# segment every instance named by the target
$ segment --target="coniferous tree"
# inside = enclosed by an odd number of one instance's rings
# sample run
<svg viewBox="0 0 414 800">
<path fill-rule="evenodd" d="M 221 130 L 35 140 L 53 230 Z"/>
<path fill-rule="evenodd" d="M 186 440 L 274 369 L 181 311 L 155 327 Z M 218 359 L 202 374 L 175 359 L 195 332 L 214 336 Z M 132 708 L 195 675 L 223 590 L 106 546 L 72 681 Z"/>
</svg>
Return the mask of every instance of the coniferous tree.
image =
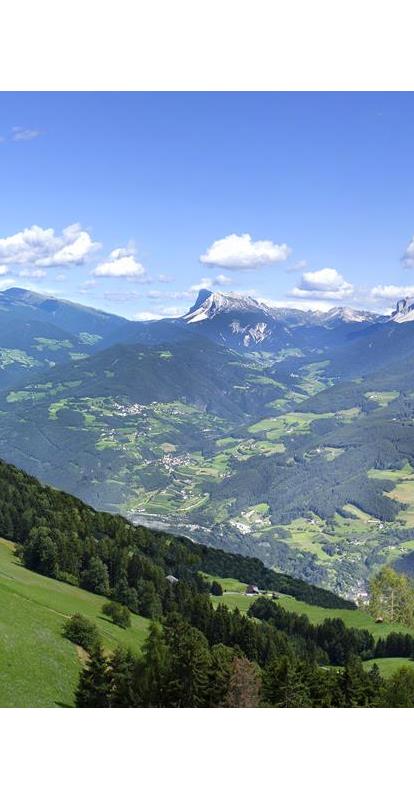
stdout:
<svg viewBox="0 0 414 800">
<path fill-rule="evenodd" d="M 349 659 L 343 671 L 340 676 L 340 684 L 344 699 L 344 705 L 347 707 L 358 707 L 368 705 L 366 690 L 367 681 L 360 658 L 352 655 Z"/>
<path fill-rule="evenodd" d="M 126 650 L 122 648 L 117 648 L 111 656 L 109 660 L 109 705 L 112 707 L 134 707 L 136 704 L 136 698 L 134 692 L 134 674 L 136 666 L 136 659 L 130 650 Z"/>
<path fill-rule="evenodd" d="M 81 672 L 75 698 L 76 707 L 94 708 L 99 707 L 109 707 L 110 703 L 110 678 L 107 659 L 104 657 L 102 646 L 98 645 L 92 652 L 88 663 Z"/>
<path fill-rule="evenodd" d="M 176 707 L 206 707 L 208 696 L 208 683 L 210 663 L 210 654 L 207 640 L 202 633 L 188 624 L 178 615 L 171 615 L 172 617 L 167 624 L 166 638 L 170 651 L 170 662 L 166 690 L 167 704 Z"/>
<path fill-rule="evenodd" d="M 211 657 L 208 680 L 208 707 L 221 707 L 225 705 L 225 701 L 229 691 L 230 680 L 232 673 L 232 664 L 235 657 L 235 650 L 222 644 L 216 644 L 211 649 Z"/>
<path fill-rule="evenodd" d="M 149 633 L 143 648 L 143 668 L 141 677 L 143 696 L 143 702 L 146 707 L 164 707 L 167 701 L 166 688 L 168 678 L 169 660 L 169 650 L 165 642 L 164 634 L 160 623 L 153 621 L 150 626 Z"/>
<path fill-rule="evenodd" d="M 281 707 L 305 707 L 311 704 L 307 687 L 300 667 L 297 663 L 287 656 L 282 656 L 270 663 L 264 672 L 263 681 L 263 694 L 264 700 L 272 706 Z"/>
</svg>

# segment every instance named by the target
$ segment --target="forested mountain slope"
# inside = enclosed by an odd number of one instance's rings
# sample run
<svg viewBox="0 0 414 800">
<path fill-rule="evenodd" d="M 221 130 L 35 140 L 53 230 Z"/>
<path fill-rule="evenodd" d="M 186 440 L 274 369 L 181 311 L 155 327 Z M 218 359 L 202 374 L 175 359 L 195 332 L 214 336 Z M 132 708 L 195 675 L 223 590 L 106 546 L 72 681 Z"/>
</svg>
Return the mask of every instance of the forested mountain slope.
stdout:
<svg viewBox="0 0 414 800">
<path fill-rule="evenodd" d="M 0 294 L 0 302 L 24 315 L 40 315 L 40 322 L 23 324 L 18 331 L 29 353 L 35 326 L 56 323 L 73 328 L 90 325 L 88 344 L 78 353 L 77 335 L 64 331 L 68 347 L 58 347 L 55 362 L 70 359 L 71 363 L 41 364 L 10 376 L 11 385 L 0 395 L 0 456 L 61 489 L 65 489 L 102 510 L 120 511 L 130 518 L 236 552 L 259 556 L 267 566 L 353 596 L 364 589 L 371 571 L 386 561 L 402 563 L 414 545 L 413 409 L 414 387 L 414 324 L 404 311 L 404 322 L 350 309 L 334 309 L 326 314 L 269 308 L 248 298 L 204 292 L 185 317 L 156 323 L 133 323 L 71 304 L 13 290 Z M 0 329 L 7 343 L 12 345 L 13 325 Z M 131 343 L 142 336 L 146 343 Z"/>
</svg>

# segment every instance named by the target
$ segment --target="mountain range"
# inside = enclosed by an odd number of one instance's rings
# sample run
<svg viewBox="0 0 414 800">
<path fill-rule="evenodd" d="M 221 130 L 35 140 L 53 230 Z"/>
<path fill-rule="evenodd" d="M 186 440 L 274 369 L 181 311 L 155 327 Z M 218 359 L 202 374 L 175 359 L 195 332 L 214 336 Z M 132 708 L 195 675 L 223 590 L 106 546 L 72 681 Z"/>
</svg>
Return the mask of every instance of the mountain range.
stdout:
<svg viewBox="0 0 414 800">
<path fill-rule="evenodd" d="M 69 491 L 99 509 L 122 512 L 131 519 L 190 536 L 194 540 L 260 558 L 268 566 L 352 597 L 363 590 L 371 572 L 382 563 L 392 563 L 405 572 L 411 569 L 414 540 L 414 298 L 402 298 L 391 315 L 340 307 L 324 313 L 271 307 L 253 298 L 203 290 L 184 317 L 147 322 L 136 322 L 69 302 L 16 288 L 0 292 L 0 457 L 58 488 Z"/>
</svg>

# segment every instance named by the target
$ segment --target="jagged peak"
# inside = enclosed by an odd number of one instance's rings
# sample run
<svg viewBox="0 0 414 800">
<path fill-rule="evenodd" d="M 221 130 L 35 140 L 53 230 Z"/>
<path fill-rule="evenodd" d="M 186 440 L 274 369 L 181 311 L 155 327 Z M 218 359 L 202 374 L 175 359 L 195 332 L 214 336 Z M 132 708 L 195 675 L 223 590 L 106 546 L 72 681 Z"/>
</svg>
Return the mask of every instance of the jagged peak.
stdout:
<svg viewBox="0 0 414 800">
<path fill-rule="evenodd" d="M 414 297 L 408 296 L 397 301 L 395 311 L 391 313 L 390 321 L 400 323 L 409 322 L 414 321 Z"/>
<path fill-rule="evenodd" d="M 237 312 L 260 311 L 266 314 L 271 314 L 271 310 L 263 304 L 251 297 L 234 293 L 229 293 L 213 292 L 206 290 L 201 290 L 197 298 L 196 302 L 184 317 L 186 323 L 194 323 L 213 318 L 219 313 L 224 312 Z"/>
<path fill-rule="evenodd" d="M 339 320 L 346 322 L 369 322 L 374 320 L 380 316 L 374 312 L 356 309 L 345 306 L 338 306 L 340 307 L 335 307 L 326 312 L 319 312 L 320 317 L 324 319 L 324 321 Z"/>
</svg>

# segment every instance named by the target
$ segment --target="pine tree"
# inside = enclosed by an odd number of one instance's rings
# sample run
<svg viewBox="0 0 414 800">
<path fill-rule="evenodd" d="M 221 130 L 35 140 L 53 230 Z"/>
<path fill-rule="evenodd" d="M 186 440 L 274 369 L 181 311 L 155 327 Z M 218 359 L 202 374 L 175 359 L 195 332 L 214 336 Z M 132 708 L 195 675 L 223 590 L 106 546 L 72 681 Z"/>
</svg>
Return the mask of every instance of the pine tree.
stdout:
<svg viewBox="0 0 414 800">
<path fill-rule="evenodd" d="M 202 633 L 188 624 L 178 615 L 174 614 L 167 627 L 166 636 L 170 651 L 170 663 L 166 691 L 167 706 L 191 708 L 195 707 L 205 707 L 208 703 L 208 685 L 210 662 L 210 655 L 207 640 Z"/>
<path fill-rule="evenodd" d="M 232 665 L 235 655 L 235 650 L 222 644 L 218 644 L 211 647 L 211 659 L 208 684 L 209 688 L 208 707 L 220 707 L 224 706 L 226 697 L 228 693 L 232 669 Z"/>
<path fill-rule="evenodd" d="M 112 707 L 136 707 L 136 699 L 134 693 L 134 673 L 136 664 L 136 660 L 130 650 L 126 650 L 120 647 L 115 650 L 109 661 L 109 705 Z"/>
<path fill-rule="evenodd" d="M 98 645 L 91 654 L 89 662 L 82 671 L 80 676 L 75 698 L 75 703 L 76 707 L 92 708 L 101 707 L 109 707 L 110 703 L 109 699 L 110 693 L 110 676 L 108 670 L 108 663 L 103 653 L 102 645 Z"/>
<path fill-rule="evenodd" d="M 352 655 L 349 659 L 340 677 L 340 683 L 344 698 L 344 703 L 346 707 L 359 707 L 369 705 L 366 690 L 366 676 L 364 672 L 361 659 Z"/>
<path fill-rule="evenodd" d="M 143 699 L 145 707 L 164 707 L 166 700 L 166 686 L 169 661 L 169 650 L 165 642 L 163 631 L 161 626 L 158 622 L 154 621 L 150 624 L 149 634 L 143 647 L 143 669 L 142 684 Z"/>
<path fill-rule="evenodd" d="M 309 694 L 300 665 L 287 656 L 283 656 L 270 663 L 264 673 L 263 680 L 263 694 L 264 700 L 273 706 L 280 707 L 305 707 L 311 705 Z"/>
</svg>

